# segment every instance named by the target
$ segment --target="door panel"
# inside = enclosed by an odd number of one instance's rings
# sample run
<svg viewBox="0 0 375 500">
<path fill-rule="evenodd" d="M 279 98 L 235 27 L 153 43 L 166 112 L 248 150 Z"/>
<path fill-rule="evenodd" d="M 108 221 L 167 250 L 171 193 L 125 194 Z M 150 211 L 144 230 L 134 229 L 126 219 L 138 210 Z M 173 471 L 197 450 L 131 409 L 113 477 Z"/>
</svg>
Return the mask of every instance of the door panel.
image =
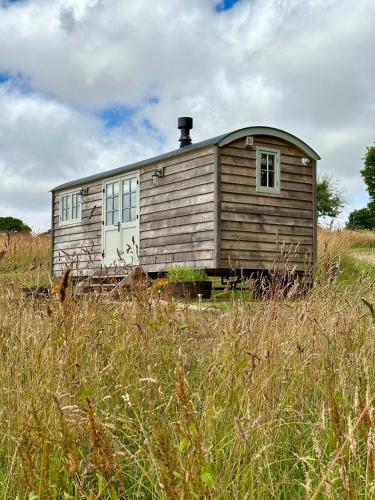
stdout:
<svg viewBox="0 0 375 500">
<path fill-rule="evenodd" d="M 122 179 L 121 187 L 122 193 L 121 205 L 122 213 L 121 229 L 124 254 L 123 253 L 123 258 L 126 264 L 137 264 L 139 255 L 139 218 L 138 209 L 139 205 L 138 200 L 139 196 L 138 183 L 138 176 L 133 175 Z"/>
<path fill-rule="evenodd" d="M 139 173 L 134 173 L 119 179 L 105 183 L 103 204 L 104 208 L 103 245 L 103 264 L 108 266 L 137 264 L 139 252 Z"/>
<path fill-rule="evenodd" d="M 104 189 L 104 223 L 103 240 L 104 254 L 103 263 L 107 266 L 116 265 L 119 259 L 118 250 L 121 251 L 121 230 L 119 220 L 120 206 L 119 208 L 120 199 L 119 190 L 120 182 L 121 181 L 115 180 L 106 183 Z"/>
</svg>

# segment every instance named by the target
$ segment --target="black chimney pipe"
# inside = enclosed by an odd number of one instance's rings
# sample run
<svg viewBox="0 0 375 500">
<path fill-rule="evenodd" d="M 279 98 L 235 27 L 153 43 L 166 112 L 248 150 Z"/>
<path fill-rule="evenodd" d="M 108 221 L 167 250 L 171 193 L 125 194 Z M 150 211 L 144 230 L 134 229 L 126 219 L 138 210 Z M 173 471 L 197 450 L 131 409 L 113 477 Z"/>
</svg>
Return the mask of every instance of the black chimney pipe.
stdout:
<svg viewBox="0 0 375 500">
<path fill-rule="evenodd" d="M 189 117 L 179 117 L 178 120 L 178 127 L 181 131 L 181 135 L 179 139 L 180 143 L 180 147 L 184 147 L 189 145 L 192 143 L 191 138 L 189 134 L 190 131 L 193 127 L 193 118 Z"/>
</svg>

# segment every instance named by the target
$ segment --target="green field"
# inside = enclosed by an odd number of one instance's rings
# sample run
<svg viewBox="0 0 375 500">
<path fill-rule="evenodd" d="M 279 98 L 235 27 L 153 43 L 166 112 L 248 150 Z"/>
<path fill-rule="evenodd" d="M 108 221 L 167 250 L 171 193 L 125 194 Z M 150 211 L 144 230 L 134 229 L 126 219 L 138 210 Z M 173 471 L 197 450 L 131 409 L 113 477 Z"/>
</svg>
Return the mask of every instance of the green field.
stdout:
<svg viewBox="0 0 375 500">
<path fill-rule="evenodd" d="M 375 350 L 375 275 L 371 255 L 375 246 L 374 233 L 319 232 L 319 262 L 314 287 L 304 299 L 252 301 L 250 293 L 216 291 L 213 300 L 206 305 L 215 305 L 218 310 L 192 310 L 175 302 L 159 301 L 145 289 L 120 302 L 109 303 L 91 296 L 75 299 L 69 286 L 58 291 L 51 299 L 29 299 L 20 294 L 20 285 L 49 285 L 49 236 L 3 239 L 0 243 L 0 371 L 2 383 L 0 394 L 0 498 L 180 499 L 201 498 L 224 499 L 375 498 L 375 434 L 374 430 Z M 338 261 L 342 272 L 336 279 L 332 272 Z"/>
</svg>

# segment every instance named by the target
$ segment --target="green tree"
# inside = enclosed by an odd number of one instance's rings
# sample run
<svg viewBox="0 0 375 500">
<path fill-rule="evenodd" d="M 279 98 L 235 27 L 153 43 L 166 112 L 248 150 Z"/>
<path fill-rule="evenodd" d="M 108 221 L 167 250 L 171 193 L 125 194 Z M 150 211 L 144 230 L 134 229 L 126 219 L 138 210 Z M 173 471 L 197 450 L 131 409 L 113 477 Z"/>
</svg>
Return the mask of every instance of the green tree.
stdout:
<svg viewBox="0 0 375 500">
<path fill-rule="evenodd" d="M 344 203 L 343 197 L 341 192 L 337 188 L 334 182 L 329 176 L 324 176 L 318 180 L 317 187 L 317 213 L 319 217 L 327 217 L 336 218 L 339 214 Z"/>
<path fill-rule="evenodd" d="M 371 200 L 375 200 L 375 146 L 367 147 L 367 152 L 364 158 L 363 157 L 364 162 L 364 166 L 362 170 L 361 169 L 361 174 L 367 187 L 367 190 Z"/>
<path fill-rule="evenodd" d="M 354 230 L 375 230 L 375 146 L 367 147 L 367 152 L 363 159 L 364 161 L 364 166 L 360 172 L 365 182 L 370 199 L 370 201 L 366 207 L 362 209 L 356 210 L 350 213 L 348 218 L 347 227 Z"/>
<path fill-rule="evenodd" d="M 368 207 L 352 211 L 349 215 L 349 217 L 346 225 L 348 229 L 357 230 L 371 230 L 375 228 L 375 213 Z"/>
<path fill-rule="evenodd" d="M 11 217 L 0 217 L 0 232 L 30 232 L 31 228 L 24 223 L 24 222 L 19 219 Z"/>
</svg>

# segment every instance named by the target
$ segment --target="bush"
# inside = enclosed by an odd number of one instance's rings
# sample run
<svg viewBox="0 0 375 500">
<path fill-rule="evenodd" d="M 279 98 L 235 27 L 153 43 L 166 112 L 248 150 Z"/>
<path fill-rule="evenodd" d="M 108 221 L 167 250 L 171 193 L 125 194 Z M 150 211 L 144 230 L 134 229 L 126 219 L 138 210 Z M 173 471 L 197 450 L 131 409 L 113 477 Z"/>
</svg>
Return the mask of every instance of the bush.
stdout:
<svg viewBox="0 0 375 500">
<path fill-rule="evenodd" d="M 0 217 L 0 232 L 31 232 L 31 228 L 24 223 L 24 222 L 19 219 L 11 217 Z"/>
<path fill-rule="evenodd" d="M 172 266 L 168 268 L 168 278 L 171 283 L 179 281 L 183 282 L 206 281 L 208 280 L 208 275 L 204 270 L 200 270 L 186 267 L 174 267 Z"/>
<path fill-rule="evenodd" d="M 347 229 L 358 230 L 373 230 L 375 227 L 375 212 L 369 206 L 361 209 L 355 210 L 349 214 L 347 225 Z"/>
</svg>

